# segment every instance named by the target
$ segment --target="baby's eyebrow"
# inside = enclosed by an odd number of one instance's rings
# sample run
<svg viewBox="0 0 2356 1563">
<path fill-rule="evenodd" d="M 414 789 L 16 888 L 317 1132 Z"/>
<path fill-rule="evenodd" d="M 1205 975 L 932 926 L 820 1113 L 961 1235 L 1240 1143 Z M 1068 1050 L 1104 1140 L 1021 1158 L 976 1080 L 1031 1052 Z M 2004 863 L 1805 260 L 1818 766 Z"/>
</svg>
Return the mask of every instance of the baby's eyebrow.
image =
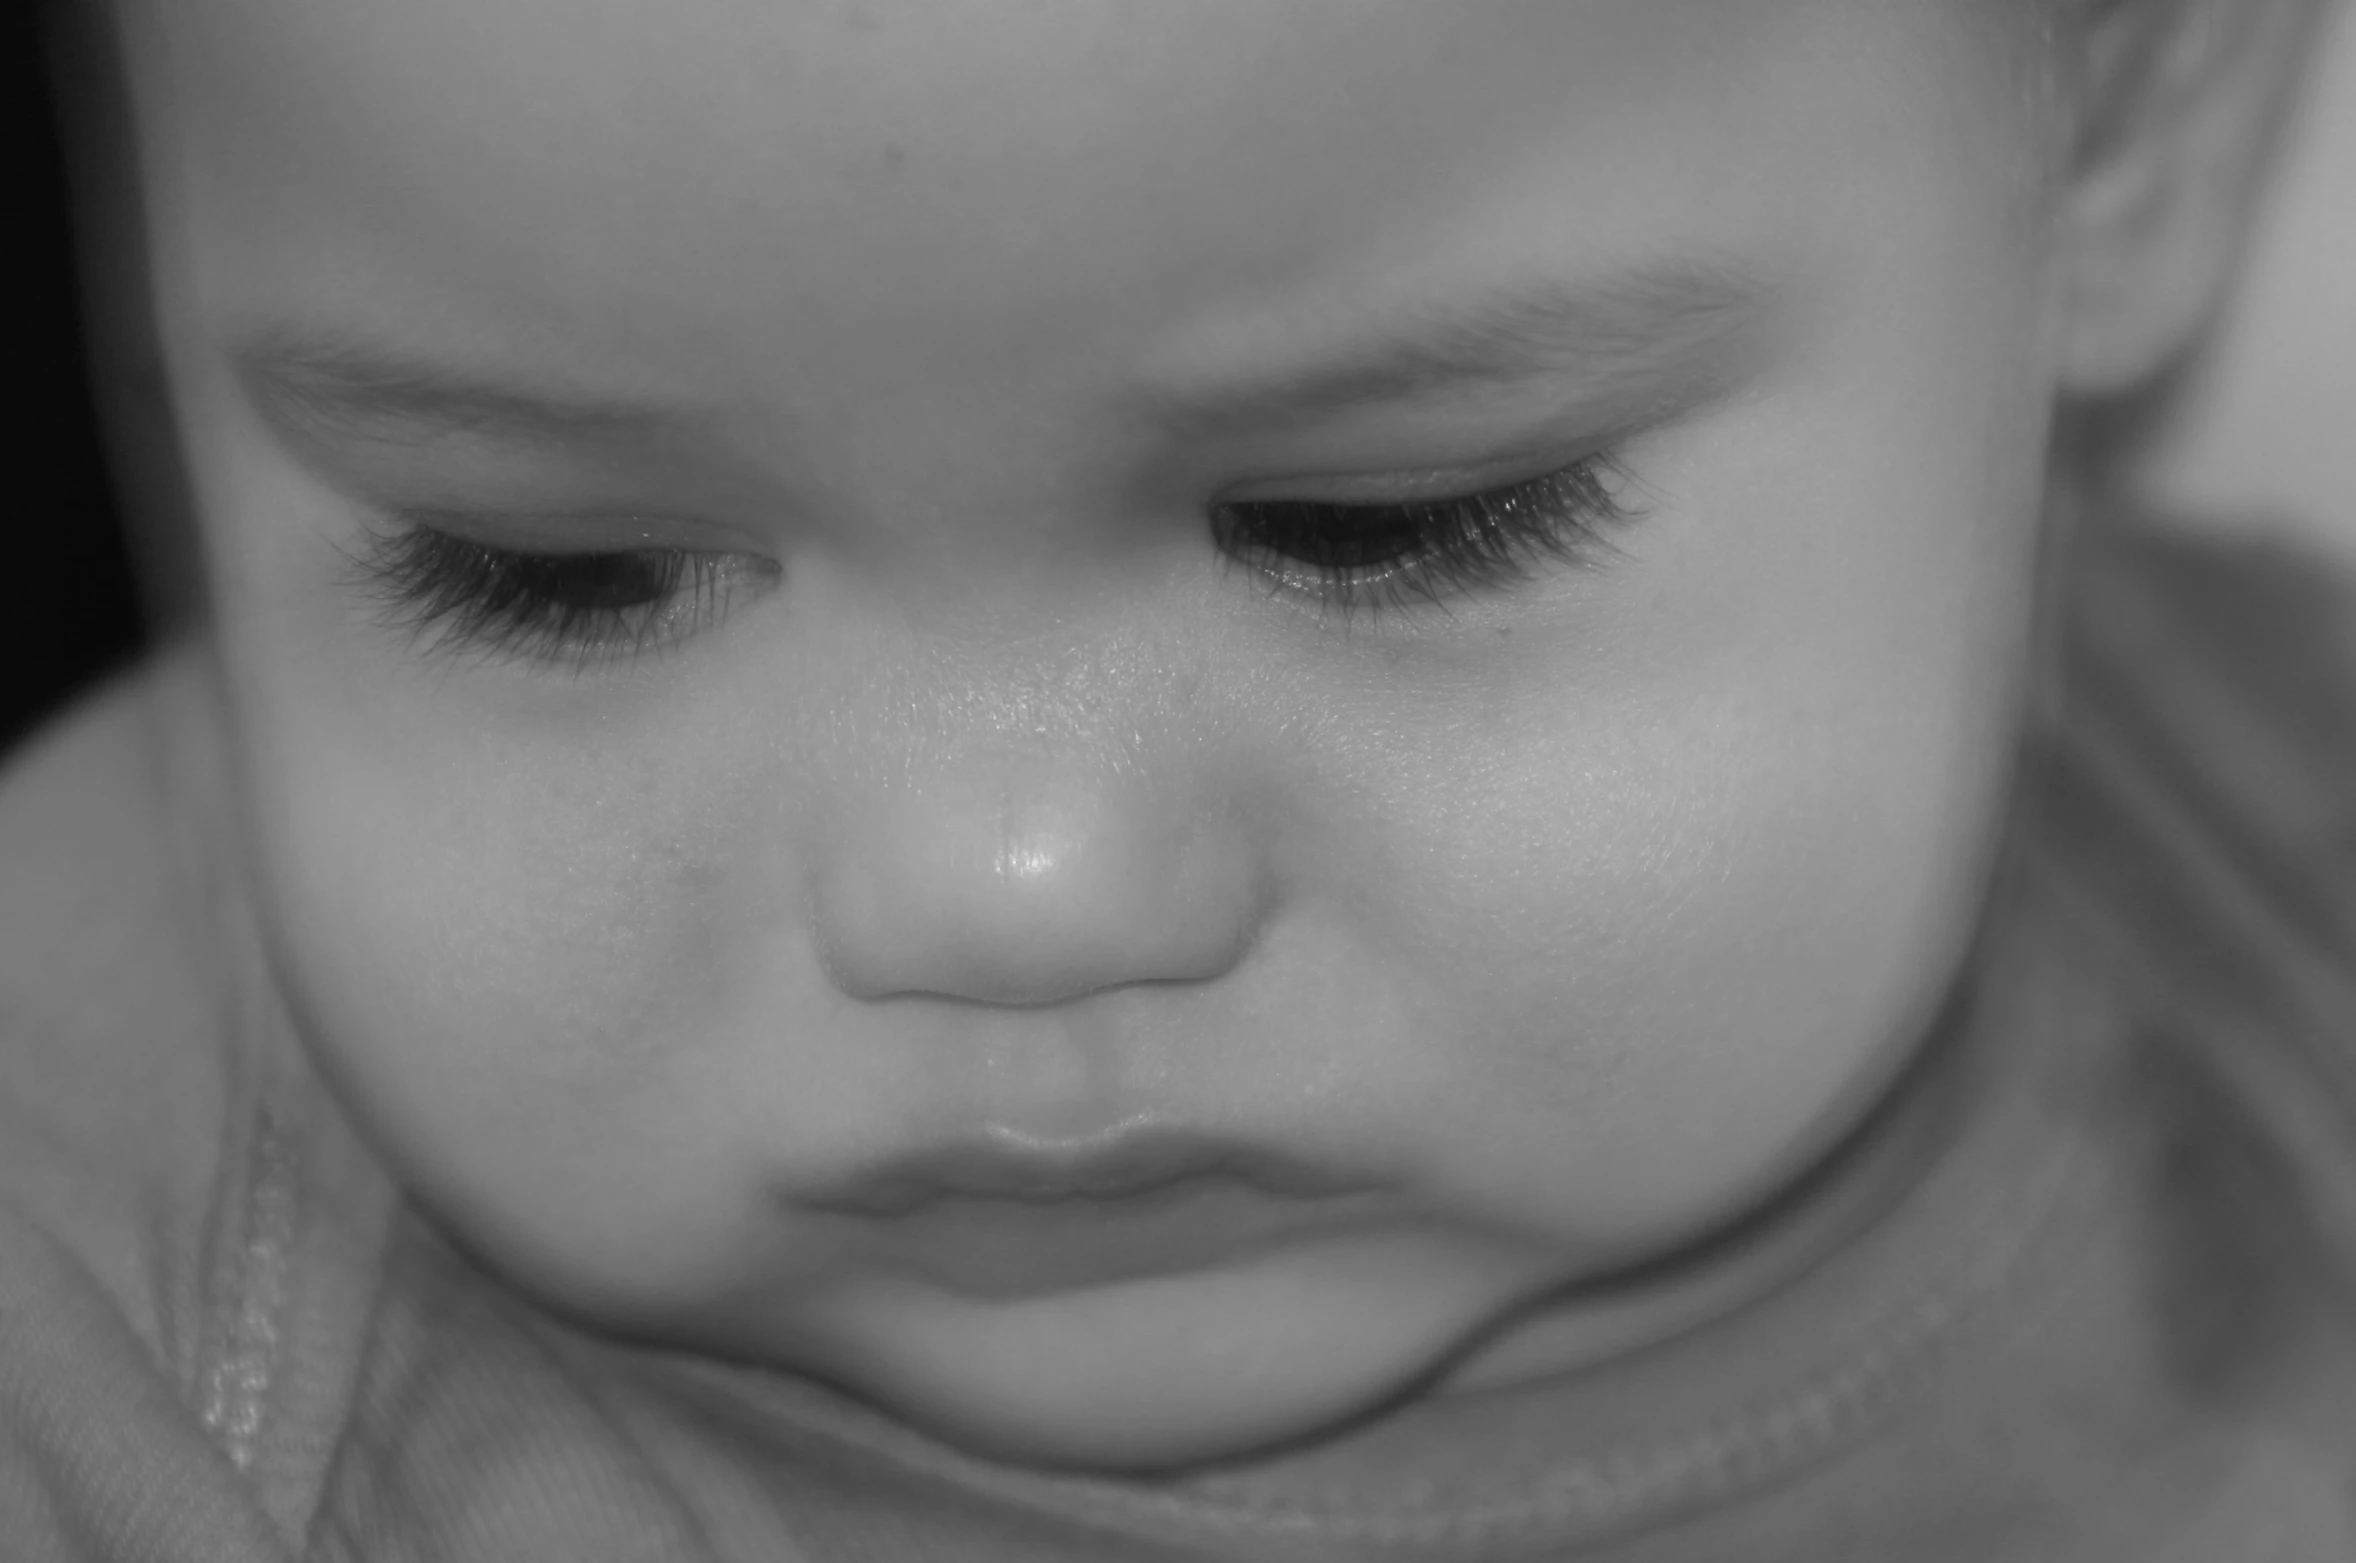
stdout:
<svg viewBox="0 0 2356 1563">
<path fill-rule="evenodd" d="M 265 417 L 298 433 L 378 440 L 408 440 L 456 434 L 559 445 L 580 439 L 683 432 L 711 421 L 707 410 L 660 400 L 634 401 L 523 382 L 369 340 L 348 330 L 273 323 L 251 328 L 236 337 L 229 353 L 238 377 Z"/>
<path fill-rule="evenodd" d="M 1137 388 L 1132 403 L 1145 417 L 1193 435 L 1244 432 L 1369 406 L 1509 387 L 1541 377 L 1574 375 L 1604 397 L 1627 383 L 1649 381 L 1756 327 L 1777 290 L 1760 271 L 1724 257 L 1693 256 L 1587 278 L 1546 275 L 1517 283 L 1485 285 L 1459 297 L 1417 301 L 1386 308 L 1369 327 L 1338 331 L 1319 321 L 1314 332 L 1344 344 L 1287 365 L 1224 375 L 1169 375 Z M 1282 339 L 1283 329 L 1255 332 L 1258 343 Z"/>
<path fill-rule="evenodd" d="M 1606 400 L 1623 387 L 1652 383 L 1756 325 L 1774 289 L 1756 270 L 1713 255 L 1582 278 L 1548 276 L 1384 308 L 1369 325 L 1335 330 L 1328 319 L 1308 331 L 1254 330 L 1254 347 L 1291 335 L 1325 337 L 1343 344 L 1278 365 L 1215 373 L 1165 372 L 1128 388 L 1124 407 L 1171 431 L 1193 437 L 1257 431 L 1362 407 L 1505 387 L 1542 377 L 1576 376 L 1583 387 Z M 249 328 L 233 339 L 230 356 L 240 380 L 266 418 L 295 434 L 408 443 L 445 434 L 542 444 L 686 434 L 718 421 L 711 409 L 678 401 L 621 399 L 526 382 L 376 341 L 341 327 L 273 322 Z"/>
</svg>

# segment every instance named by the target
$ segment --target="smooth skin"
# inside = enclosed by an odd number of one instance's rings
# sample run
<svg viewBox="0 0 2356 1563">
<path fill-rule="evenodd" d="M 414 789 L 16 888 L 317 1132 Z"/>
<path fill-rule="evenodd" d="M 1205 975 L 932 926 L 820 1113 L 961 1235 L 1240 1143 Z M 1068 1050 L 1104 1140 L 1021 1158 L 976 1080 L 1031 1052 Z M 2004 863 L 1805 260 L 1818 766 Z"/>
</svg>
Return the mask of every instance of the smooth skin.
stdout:
<svg viewBox="0 0 2356 1563">
<path fill-rule="evenodd" d="M 2054 395 L 2131 381 L 2190 335 L 2229 259 L 2228 165 L 2165 139 L 2220 103 L 2207 150 L 2254 148 L 2306 5 L 2174 6 L 2241 18 L 2167 111 L 2096 144 L 2076 68 L 1994 7 L 1925 0 L 947 0 L 922 6 L 726 0 L 174 0 L 125 6 L 156 301 L 214 604 L 189 744 L 214 743 L 278 1002 L 385 1161 L 450 1233 L 531 1296 L 597 1329 L 820 1374 L 970 1448 L 1043 1464 L 1161 1468 L 1316 1433 L 1450 1364 L 1440 1391 L 1552 1373 L 1592 1355 L 1576 1284 L 1678 1249 L 1760 1201 L 1825 1148 L 1901 1066 L 1956 972 L 1983 892 L 2025 687 Z M 1368 1183 L 1351 1216 L 1248 1255 L 1115 1284 L 969 1296 L 928 1271 L 921 1239 L 816 1208 L 863 1158 L 973 1129 L 1051 1141 L 1142 1118 L 1247 1137 Z M 1503 587 L 1347 611 L 1216 545 L 1209 509 L 1236 497 L 1392 503 L 1513 483 L 1603 451 L 1635 513 L 1600 552 Z M 350 573 L 369 532 L 420 511 L 506 549 L 685 548 L 724 563 L 713 612 L 641 657 L 554 668 L 405 633 Z M 1507 298 L 1516 329 L 1446 332 Z"/>
</svg>

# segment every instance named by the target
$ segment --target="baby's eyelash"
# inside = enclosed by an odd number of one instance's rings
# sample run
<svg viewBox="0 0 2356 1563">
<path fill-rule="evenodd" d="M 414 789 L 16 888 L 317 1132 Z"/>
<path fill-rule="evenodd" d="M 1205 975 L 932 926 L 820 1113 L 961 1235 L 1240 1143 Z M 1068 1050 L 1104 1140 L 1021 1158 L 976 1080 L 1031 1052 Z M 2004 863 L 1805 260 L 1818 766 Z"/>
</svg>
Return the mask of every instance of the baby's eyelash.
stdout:
<svg viewBox="0 0 2356 1563">
<path fill-rule="evenodd" d="M 481 660 L 519 660 L 581 672 L 668 649 L 717 621 L 735 590 L 774 577 L 774 564 L 734 555 L 661 548 L 603 552 L 528 553 L 477 543 L 412 516 L 349 552 L 349 586 L 382 609 L 377 621 L 434 655 L 467 653 Z M 1606 532 L 1636 515 L 1621 497 L 1628 485 L 1611 457 L 1596 456 L 1521 483 L 1468 495 L 1391 506 L 1309 500 L 1231 501 L 1213 507 L 1213 534 L 1225 556 L 1257 567 L 1279 591 L 1297 592 L 1340 612 L 1443 603 L 1454 594 L 1510 588 L 1546 561 L 1587 564 L 1612 547 Z"/>
<path fill-rule="evenodd" d="M 1452 595 L 1513 587 L 1547 561 L 1589 564 L 1613 547 L 1607 532 L 1637 518 L 1623 497 L 1631 485 L 1612 457 L 1601 454 L 1518 484 L 1445 499 L 1378 505 L 1311 500 L 1230 501 L 1213 508 L 1213 530 L 1223 554 L 1259 568 L 1279 591 L 1297 591 L 1341 612 L 1444 603 Z"/>
<path fill-rule="evenodd" d="M 397 530 L 373 531 L 361 551 L 346 554 L 353 566 L 348 584 L 381 606 L 380 626 L 405 632 L 433 655 L 466 652 L 482 660 L 517 660 L 570 667 L 576 675 L 608 662 L 629 662 L 679 643 L 717 619 L 732 591 L 763 569 L 756 561 L 678 548 L 574 553 L 527 553 L 493 548 L 414 521 Z"/>
</svg>

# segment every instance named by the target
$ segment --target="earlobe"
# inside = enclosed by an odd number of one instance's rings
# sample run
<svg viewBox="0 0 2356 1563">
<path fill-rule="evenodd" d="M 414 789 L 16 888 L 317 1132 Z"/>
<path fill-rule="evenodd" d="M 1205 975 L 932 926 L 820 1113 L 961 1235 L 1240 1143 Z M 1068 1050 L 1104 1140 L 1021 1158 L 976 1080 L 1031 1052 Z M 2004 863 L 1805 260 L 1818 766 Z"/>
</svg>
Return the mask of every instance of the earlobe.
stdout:
<svg viewBox="0 0 2356 1563">
<path fill-rule="evenodd" d="M 2062 378 L 2068 391 L 2095 398 L 2133 390 L 2197 343 L 2216 312 L 2233 275 L 2321 7 L 2317 0 L 2107 0 L 2084 25 L 2077 66 L 2075 134 L 2059 216 L 2067 268 Z"/>
</svg>

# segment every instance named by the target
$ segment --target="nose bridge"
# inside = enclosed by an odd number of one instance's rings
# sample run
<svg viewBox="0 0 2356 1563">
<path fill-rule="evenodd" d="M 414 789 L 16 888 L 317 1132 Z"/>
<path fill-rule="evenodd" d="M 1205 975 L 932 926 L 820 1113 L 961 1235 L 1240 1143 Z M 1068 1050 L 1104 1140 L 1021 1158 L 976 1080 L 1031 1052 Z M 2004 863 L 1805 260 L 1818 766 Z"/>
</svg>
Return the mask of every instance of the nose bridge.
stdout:
<svg viewBox="0 0 2356 1563">
<path fill-rule="evenodd" d="M 838 987 L 855 998 L 924 994 L 994 1004 L 1047 1004 L 1134 982 L 1208 980 L 1234 965 L 1257 932 L 1265 889 L 1244 801 L 1190 722 L 1171 723 L 1166 692 L 1147 702 L 1116 699 L 991 700 L 992 718 L 929 761 L 843 802 L 819 855 L 814 912 L 820 951 Z"/>
</svg>

